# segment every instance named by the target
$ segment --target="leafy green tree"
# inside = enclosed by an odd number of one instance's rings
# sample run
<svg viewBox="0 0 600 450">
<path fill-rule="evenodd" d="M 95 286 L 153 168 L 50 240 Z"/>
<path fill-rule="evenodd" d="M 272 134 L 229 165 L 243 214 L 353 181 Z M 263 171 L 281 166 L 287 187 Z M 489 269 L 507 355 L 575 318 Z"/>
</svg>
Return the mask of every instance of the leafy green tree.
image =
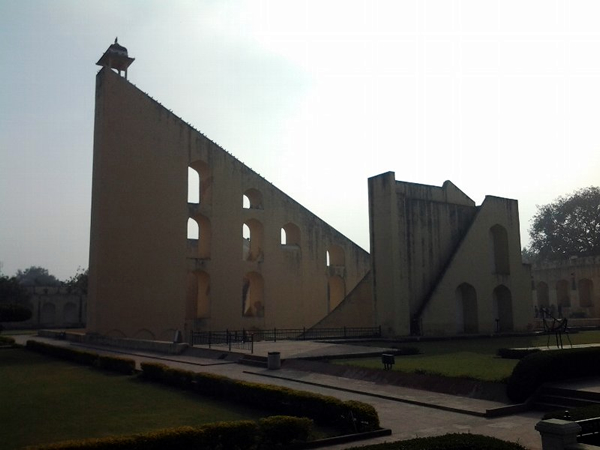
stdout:
<svg viewBox="0 0 600 450">
<path fill-rule="evenodd" d="M 529 250 L 534 254 L 537 260 L 552 260 L 563 259 L 573 256 L 587 256 L 600 255 L 600 188 L 594 186 L 579 190 L 568 196 L 560 197 L 550 204 L 538 206 L 538 210 L 532 220 L 532 224 L 529 231 L 531 242 Z"/>
<path fill-rule="evenodd" d="M 50 274 L 47 269 L 37 266 L 31 266 L 23 271 L 17 270 L 16 277 L 21 284 L 25 286 L 57 286 L 61 284 L 59 280 L 54 276 Z"/>
<path fill-rule="evenodd" d="M 0 322 L 16 322 L 28 320 L 32 317 L 32 311 L 28 308 L 22 305 L 16 304 L 10 304 L 0 304 Z"/>
<path fill-rule="evenodd" d="M 31 296 L 24 287 L 19 282 L 15 277 L 0 276 L 0 322 L 13 322 L 24 321 L 30 319 L 32 315 L 32 311 L 26 306 L 25 306 Z M 0 323 L 0 332 L 4 329 Z"/>
<path fill-rule="evenodd" d="M 536 263 L 538 259 L 538 255 L 528 247 L 524 247 L 522 250 L 521 255 L 522 253 L 522 259 L 523 263 L 528 264 L 532 264 Z"/>
<path fill-rule="evenodd" d="M 30 295 L 27 291 L 19 282 L 16 277 L 0 276 L 0 304 L 24 304 L 30 299 Z"/>
<path fill-rule="evenodd" d="M 87 269 L 83 270 L 80 266 L 75 274 L 65 282 L 65 286 L 67 286 L 72 291 L 77 291 L 83 294 L 87 295 L 88 287 L 88 274 L 89 270 Z"/>
</svg>

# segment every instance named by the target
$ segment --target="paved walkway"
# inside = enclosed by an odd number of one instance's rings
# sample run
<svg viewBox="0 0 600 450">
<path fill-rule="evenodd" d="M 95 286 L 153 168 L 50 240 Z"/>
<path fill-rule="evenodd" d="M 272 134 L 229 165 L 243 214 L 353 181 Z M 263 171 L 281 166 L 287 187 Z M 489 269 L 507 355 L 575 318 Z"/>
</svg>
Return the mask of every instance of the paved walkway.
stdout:
<svg viewBox="0 0 600 450">
<path fill-rule="evenodd" d="M 119 349 L 92 347 L 103 355 L 118 353 L 136 360 L 138 367 L 141 362 L 154 361 L 191 371 L 214 373 L 242 380 L 265 383 L 329 395 L 345 400 L 358 400 L 372 405 L 377 409 L 382 427 L 391 429 L 393 435 L 349 444 L 326 447 L 333 450 L 344 449 L 356 446 L 452 433 L 464 433 L 481 434 L 519 443 L 532 450 L 541 450 L 541 440 L 534 428 L 542 415 L 538 412 L 528 412 L 496 418 L 487 418 L 480 416 L 487 410 L 502 405 L 494 402 L 448 395 L 413 389 L 296 370 L 287 370 L 284 363 L 280 370 L 270 370 L 242 365 L 231 361 L 184 355 L 163 355 Z M 255 354 L 264 355 L 271 351 L 279 351 L 283 358 L 339 353 L 347 352 L 364 353 L 374 352 L 373 348 L 311 342 L 295 342 L 284 341 L 276 343 L 256 343 Z M 30 338 L 58 345 L 70 345 L 74 347 L 89 347 L 85 345 L 30 336 L 13 336 L 18 343 L 23 344 Z M 383 349 L 374 349 L 379 353 Z"/>
</svg>

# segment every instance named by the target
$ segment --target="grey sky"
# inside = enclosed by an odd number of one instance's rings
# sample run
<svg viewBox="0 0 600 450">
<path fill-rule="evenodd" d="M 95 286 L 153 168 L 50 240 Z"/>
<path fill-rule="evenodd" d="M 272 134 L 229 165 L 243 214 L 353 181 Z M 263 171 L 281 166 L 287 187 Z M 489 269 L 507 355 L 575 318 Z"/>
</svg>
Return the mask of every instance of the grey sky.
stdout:
<svg viewBox="0 0 600 450">
<path fill-rule="evenodd" d="M 448 178 L 479 204 L 487 194 L 519 199 L 523 244 L 535 206 L 582 187 L 599 184 L 600 36 L 597 21 L 600 5 L 595 1 L 502 0 L 338 1 L 80 1 L 0 0 L 0 47 L 2 76 L 0 86 L 0 257 L 5 275 L 32 265 L 42 265 L 62 280 L 75 273 L 78 266 L 87 268 L 92 156 L 95 63 L 116 36 L 136 59 L 129 71 L 129 80 L 368 251 L 367 177 L 393 170 L 399 180 L 439 185 Z"/>
</svg>

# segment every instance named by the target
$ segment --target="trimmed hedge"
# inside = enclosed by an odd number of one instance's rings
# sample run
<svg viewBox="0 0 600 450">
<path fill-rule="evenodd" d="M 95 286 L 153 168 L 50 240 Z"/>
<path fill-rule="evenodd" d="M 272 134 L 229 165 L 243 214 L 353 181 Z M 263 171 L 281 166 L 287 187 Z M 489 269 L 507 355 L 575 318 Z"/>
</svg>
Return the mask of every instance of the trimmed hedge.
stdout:
<svg viewBox="0 0 600 450">
<path fill-rule="evenodd" d="M 225 399 L 252 406 L 259 405 L 263 408 L 279 414 L 302 417 L 310 417 L 318 423 L 335 427 L 345 432 L 359 432 L 375 430 L 379 428 L 379 419 L 376 410 L 370 405 L 355 401 L 343 401 L 333 397 L 269 385 L 234 380 L 220 375 L 193 372 L 170 368 L 166 365 L 154 363 L 141 363 L 142 377 L 149 380 L 163 383 L 196 392 L 206 396 Z"/>
<path fill-rule="evenodd" d="M 0 303 L 0 322 L 20 322 L 28 320 L 32 317 L 32 311 L 28 308 L 22 305 L 18 304 L 14 304 Z"/>
<path fill-rule="evenodd" d="M 11 345 L 11 346 L 15 344 L 15 340 L 11 337 L 5 336 L 1 336 L 0 334 L 0 345 Z"/>
<path fill-rule="evenodd" d="M 448 434 L 442 436 L 419 438 L 403 441 L 388 443 L 378 444 L 360 447 L 360 450 L 458 450 L 526 450 L 526 448 L 519 444 L 505 441 L 495 438 L 481 435 L 469 434 Z M 359 447 L 353 447 L 355 450 Z"/>
<path fill-rule="evenodd" d="M 141 450 L 161 450 L 169 448 L 178 449 L 193 448 L 197 450 L 227 449 L 238 450 L 247 450 L 254 449 L 256 444 L 255 439 L 257 432 L 257 423 L 250 421 L 239 421 L 235 422 L 218 422 L 197 428 L 187 426 L 128 436 L 120 436 L 92 439 L 66 441 L 47 445 L 27 448 L 34 450 L 128 450 L 132 449 Z"/>
<path fill-rule="evenodd" d="M 26 345 L 27 349 L 43 354 L 71 361 L 79 364 L 97 367 L 101 369 L 129 375 L 135 373 L 135 361 L 131 359 L 102 355 L 102 356 L 95 353 L 73 349 L 68 347 L 56 346 L 32 340 L 27 340 Z"/>
<path fill-rule="evenodd" d="M 507 395 L 513 402 L 523 402 L 533 394 L 544 382 L 559 381 L 581 377 L 600 375 L 600 348 L 596 347 L 543 351 L 531 354 L 520 360 L 513 370 L 507 385 Z"/>
<path fill-rule="evenodd" d="M 285 448 L 296 443 L 306 442 L 312 430 L 312 423 L 311 419 L 281 416 L 274 416 L 262 419 L 258 423 L 251 421 L 217 422 L 196 428 L 187 426 L 134 435 L 67 441 L 27 448 L 31 450 L 159 450 L 170 448 L 179 449 L 211 450 L 215 449 L 230 450 L 244 450 Z"/>
<path fill-rule="evenodd" d="M 56 357 L 84 365 L 93 365 L 98 356 L 97 354 L 93 353 L 60 346 L 56 346 L 32 340 L 28 340 L 26 343 L 26 349 L 50 356 Z"/>
<path fill-rule="evenodd" d="M 259 430 L 259 434 L 260 448 L 277 448 L 283 446 L 288 447 L 294 443 L 299 443 L 308 441 L 312 431 L 313 423 L 312 419 L 286 416 L 271 416 L 269 417 L 260 419 L 258 424 Z"/>
<path fill-rule="evenodd" d="M 94 366 L 100 369 L 106 370 L 123 374 L 128 375 L 132 375 L 135 371 L 135 361 L 131 359 L 124 358 L 104 355 L 99 355 L 95 362 L 94 361 Z"/>
<path fill-rule="evenodd" d="M 537 348 L 523 349 L 501 348 L 497 352 L 497 356 L 498 356 L 504 359 L 522 359 L 527 356 L 534 353 L 540 352 L 541 350 Z"/>
</svg>

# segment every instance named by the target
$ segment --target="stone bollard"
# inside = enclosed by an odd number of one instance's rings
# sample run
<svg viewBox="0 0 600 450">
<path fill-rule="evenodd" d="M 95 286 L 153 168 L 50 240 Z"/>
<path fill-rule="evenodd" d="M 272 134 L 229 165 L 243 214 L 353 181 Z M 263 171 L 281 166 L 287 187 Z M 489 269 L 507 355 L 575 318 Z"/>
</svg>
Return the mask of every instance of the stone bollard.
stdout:
<svg viewBox="0 0 600 450">
<path fill-rule="evenodd" d="M 580 425 L 574 422 L 557 419 L 549 419 L 547 420 L 542 420 L 536 424 L 535 429 L 541 434 L 542 446 L 543 450 L 564 450 L 569 446 L 577 444 L 577 436 L 581 431 Z"/>
</svg>

